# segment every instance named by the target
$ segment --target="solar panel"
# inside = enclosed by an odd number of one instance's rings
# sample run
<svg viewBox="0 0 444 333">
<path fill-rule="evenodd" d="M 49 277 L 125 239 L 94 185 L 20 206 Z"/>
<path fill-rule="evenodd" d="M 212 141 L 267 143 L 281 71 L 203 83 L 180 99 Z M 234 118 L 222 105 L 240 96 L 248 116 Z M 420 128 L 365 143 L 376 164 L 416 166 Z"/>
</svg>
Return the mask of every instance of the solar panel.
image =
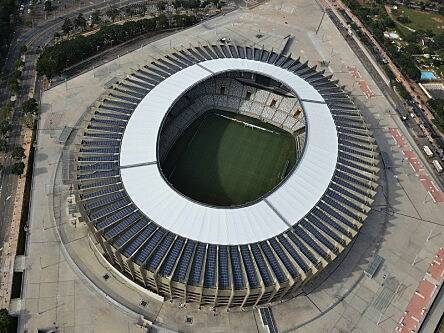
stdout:
<svg viewBox="0 0 444 333">
<path fill-rule="evenodd" d="M 231 246 L 229 247 L 230 251 L 230 256 L 232 272 L 233 281 L 234 289 L 238 290 L 244 288 L 244 283 L 243 279 L 242 266 L 239 254 L 238 247 L 236 246 Z"/>
<path fill-rule="evenodd" d="M 345 198 L 339 194 L 335 192 L 330 188 L 326 192 L 328 196 L 329 197 L 347 206 L 347 207 L 352 208 L 358 211 L 362 211 L 361 207 L 360 207 L 349 200 Z"/>
<path fill-rule="evenodd" d="M 195 245 L 196 243 L 192 240 L 188 240 L 184 250 L 179 260 L 179 262 L 174 273 L 173 280 L 181 282 L 185 282 L 186 278 L 186 276 L 189 264 L 194 251 Z"/>
<path fill-rule="evenodd" d="M 78 175 L 77 178 L 80 180 L 94 179 L 99 178 L 103 178 L 114 177 L 119 175 L 119 172 L 116 170 L 113 170 L 109 171 L 94 171 L 93 173 L 83 174 Z"/>
<path fill-rule="evenodd" d="M 113 155 L 118 153 L 119 152 L 119 148 L 118 147 L 100 148 L 87 148 L 83 147 L 80 149 L 80 153 L 88 154 L 108 154 Z"/>
<path fill-rule="evenodd" d="M 307 259 L 315 265 L 318 263 L 318 260 L 310 250 L 299 240 L 293 232 L 289 231 L 286 233 L 289 238 L 304 255 Z"/>
<path fill-rule="evenodd" d="M 365 199 L 360 196 L 356 195 L 353 193 L 342 187 L 341 187 L 334 183 L 331 183 L 330 186 L 331 189 L 344 195 L 352 199 L 365 205 L 367 204 Z"/>
<path fill-rule="evenodd" d="M 368 197 L 369 195 L 366 190 L 364 190 L 344 180 L 337 174 L 334 175 L 333 181 L 339 185 L 348 189 L 352 191 L 356 192 L 365 197 Z"/>
<path fill-rule="evenodd" d="M 117 140 L 121 139 L 122 135 L 121 133 L 117 134 L 118 133 L 103 133 L 91 132 L 87 132 L 83 135 L 86 137 L 96 138 L 109 139 L 113 139 Z"/>
<path fill-rule="evenodd" d="M 280 266 L 280 265 L 276 259 L 269 246 L 266 242 L 261 242 L 260 245 L 265 256 L 278 281 L 281 283 L 287 281 L 287 277 L 284 274 Z"/>
<path fill-rule="evenodd" d="M 126 196 L 126 193 L 121 191 L 122 192 L 113 193 L 97 198 L 92 199 L 85 203 L 84 204 L 85 209 L 89 210 L 104 206 L 116 201 Z"/>
<path fill-rule="evenodd" d="M 327 196 L 325 196 L 321 199 L 323 200 L 331 206 L 355 220 L 358 221 L 359 219 L 358 215 L 351 211 L 346 207 L 338 202 Z"/>
<path fill-rule="evenodd" d="M 223 245 L 219 246 L 219 263 L 218 267 L 219 271 L 218 278 L 219 278 L 218 287 L 221 289 L 228 289 L 230 283 L 229 282 L 228 261 L 228 255 L 227 246 Z"/>
<path fill-rule="evenodd" d="M 139 221 L 128 229 L 118 237 L 113 240 L 112 243 L 116 248 L 120 248 L 122 246 L 133 237 L 148 224 L 146 220 L 139 220 Z"/>
<path fill-rule="evenodd" d="M 216 265 L 216 246 L 211 244 L 209 244 L 207 250 L 207 254 L 205 271 L 204 280 L 204 287 L 207 288 L 214 288 L 215 286 L 215 279 L 216 273 L 215 275 Z"/>
<path fill-rule="evenodd" d="M 127 95 L 134 97 L 134 98 L 139 101 L 147 94 L 141 93 L 139 92 L 134 89 L 127 89 L 122 86 L 120 86 L 115 88 L 114 89 L 114 90 Z M 122 88 L 119 88 L 120 87 Z"/>
<path fill-rule="evenodd" d="M 185 242 L 184 238 L 180 237 L 178 237 L 175 242 L 174 244 L 168 253 L 163 263 L 159 272 L 162 276 L 170 276 L 174 267 L 179 256 L 179 254 Z"/>
<path fill-rule="evenodd" d="M 128 257 L 130 256 L 138 250 L 140 246 L 148 240 L 150 236 L 156 228 L 153 224 L 154 223 L 151 223 L 141 232 L 125 246 L 125 249 L 123 250 L 123 254 Z M 141 262 L 139 259 L 141 258 L 136 255 L 135 259 L 135 263 L 136 262 L 140 264 Z M 164 234 L 162 230 L 158 230 L 155 234 L 156 235 L 160 234 L 160 235 Z"/>
<path fill-rule="evenodd" d="M 154 232 L 155 228 L 153 225 L 152 230 L 145 232 L 148 228 L 144 229 L 144 236 L 141 235 L 141 243 L 135 243 L 137 249 L 143 242 L 145 242 L 138 252 L 134 256 L 134 261 L 140 265 L 144 263 L 151 254 L 153 250 L 158 244 L 166 232 L 160 228 Z"/>
<path fill-rule="evenodd" d="M 206 245 L 202 243 L 198 243 L 194 257 L 190 272 L 188 283 L 192 285 L 197 285 L 201 282 L 200 281 L 206 249 Z"/>
<path fill-rule="evenodd" d="M 323 235 L 314 227 L 309 223 L 306 223 L 306 221 L 302 221 L 302 223 L 303 227 L 313 235 L 318 240 L 331 251 L 334 252 L 337 250 L 335 245 L 333 244 Z"/>
<path fill-rule="evenodd" d="M 355 228 L 355 225 L 353 223 L 343 216 L 336 211 L 325 203 L 321 201 L 318 203 L 319 208 L 323 210 L 325 212 L 332 216 L 349 227 L 354 228 Z"/>
<path fill-rule="evenodd" d="M 251 244 L 251 250 L 257 266 L 258 266 L 259 272 L 262 278 L 263 282 L 265 286 L 269 286 L 273 283 L 269 272 L 266 264 L 257 244 Z"/>
<path fill-rule="evenodd" d="M 101 187 L 116 183 L 116 179 L 112 178 L 108 179 L 106 179 L 98 181 L 95 181 L 87 183 L 84 182 L 80 183 L 79 184 L 80 189 L 86 190 L 89 189 Z"/>
<path fill-rule="evenodd" d="M 122 232 L 135 222 L 142 218 L 142 215 L 138 212 L 136 212 L 132 214 L 123 218 L 117 223 L 111 227 L 107 232 L 106 230 L 105 236 L 107 239 L 115 237 L 117 235 Z M 132 210 L 135 208 L 131 206 L 124 209 L 128 208 Z"/>
<path fill-rule="evenodd" d="M 119 185 L 113 185 L 104 189 L 96 190 L 96 191 L 83 194 L 80 194 L 81 198 L 84 200 L 90 199 L 96 197 L 102 196 L 106 194 L 109 194 L 120 190 L 123 188 Z"/>
<path fill-rule="evenodd" d="M 130 204 L 130 202 L 128 198 L 123 198 L 115 203 L 100 209 L 92 211 L 90 214 L 90 218 L 93 219 L 97 219 L 104 216 L 108 215 L 114 211 L 124 207 L 125 206 L 129 204 Z"/>
<path fill-rule="evenodd" d="M 91 123 L 105 124 L 105 125 L 116 126 L 124 127 L 126 126 L 126 122 L 112 120 L 97 118 L 93 118 L 91 121 Z"/>
<path fill-rule="evenodd" d="M 299 226 L 293 228 L 294 232 L 307 244 L 320 255 L 324 258 L 328 257 L 327 256 L 326 252 L 324 251 L 308 233 Z"/>
<path fill-rule="evenodd" d="M 174 240 L 175 236 L 171 233 L 168 233 L 166 237 L 164 237 L 164 238 L 157 248 L 155 252 L 147 263 L 146 267 L 152 271 L 155 271 L 164 257 L 169 248 Z"/>
<path fill-rule="evenodd" d="M 274 251 L 278 256 L 285 267 L 290 274 L 292 278 L 295 278 L 299 276 L 299 274 L 297 270 L 291 262 L 280 246 L 276 240 L 276 239 L 273 238 L 269 240 L 269 241 Z"/>
<path fill-rule="evenodd" d="M 127 120 L 129 119 L 129 115 L 124 114 L 120 113 L 99 112 L 96 112 L 94 116 L 97 117 L 104 117 L 117 119 L 122 120 Z"/>
<path fill-rule="evenodd" d="M 113 161 L 117 161 L 118 157 L 115 155 L 108 155 L 94 156 L 90 156 L 86 155 L 88 156 L 79 156 L 78 161 L 79 162 L 100 162 Z"/>
<path fill-rule="evenodd" d="M 278 238 L 279 241 L 296 262 L 299 266 L 304 272 L 308 272 L 309 268 L 305 262 L 302 258 L 290 244 L 286 238 L 282 235 L 279 235 Z"/>
<path fill-rule="evenodd" d="M 123 133 L 123 129 L 121 127 L 105 126 L 90 125 L 89 124 L 88 129 L 99 131 L 117 133 Z"/>
<path fill-rule="evenodd" d="M 243 261 L 249 285 L 251 289 L 257 288 L 259 285 L 257 278 L 256 271 L 247 245 L 241 245 L 240 248 Z"/>
<path fill-rule="evenodd" d="M 324 224 L 325 223 L 326 223 L 333 226 L 334 229 L 335 225 L 339 227 L 337 228 L 342 229 L 339 231 L 345 235 L 347 235 L 347 233 L 345 229 L 341 227 L 335 222 L 330 218 L 323 213 L 318 210 L 317 211 L 318 213 L 322 213 L 326 218 L 327 219 L 320 219 L 324 221 L 322 222 L 317 218 L 316 217 L 313 212 L 309 215 L 306 217 L 310 222 L 328 235 L 337 242 L 342 243 L 344 242 L 340 235 L 339 235 Z M 326 221 L 328 218 L 329 222 Z"/>
</svg>

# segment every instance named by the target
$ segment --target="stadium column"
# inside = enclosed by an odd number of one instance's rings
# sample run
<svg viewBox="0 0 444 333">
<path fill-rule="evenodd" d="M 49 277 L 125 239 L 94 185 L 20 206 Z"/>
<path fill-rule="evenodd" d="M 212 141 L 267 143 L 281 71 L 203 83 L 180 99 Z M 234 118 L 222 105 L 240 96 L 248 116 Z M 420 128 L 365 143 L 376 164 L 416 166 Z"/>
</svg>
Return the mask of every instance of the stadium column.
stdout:
<svg viewBox="0 0 444 333">
<path fill-rule="evenodd" d="M 140 274 L 142 277 L 143 282 L 145 286 L 150 286 L 149 279 L 147 275 L 152 273 L 147 270 L 144 266 L 143 264 L 142 266 L 138 266 L 138 267 Z M 156 279 L 154 277 L 155 284 L 157 288 L 157 286 Z M 158 288 L 157 289 L 158 291 Z"/>
<path fill-rule="evenodd" d="M 108 257 L 108 258 L 113 266 L 116 263 L 114 255 L 111 247 L 109 243 L 103 240 L 102 232 L 100 232 L 101 234 L 96 236 L 96 239 L 100 239 L 99 245 L 100 243 L 102 247 L 102 248 Z"/>
<path fill-rule="evenodd" d="M 112 247 L 111 246 L 111 251 L 112 251 L 117 262 L 123 272 L 125 271 L 125 265 L 122 259 L 122 255 L 119 250 Z"/>
<path fill-rule="evenodd" d="M 217 307 L 218 303 L 219 287 L 219 246 L 217 246 L 216 255 L 216 265 L 215 272 L 215 292 L 213 304 L 213 307 Z"/>
<path fill-rule="evenodd" d="M 130 258 L 126 259 L 125 258 L 125 262 L 133 278 L 133 280 L 135 280 L 137 279 L 137 275 L 134 268 L 134 263 L 131 256 Z"/>
</svg>

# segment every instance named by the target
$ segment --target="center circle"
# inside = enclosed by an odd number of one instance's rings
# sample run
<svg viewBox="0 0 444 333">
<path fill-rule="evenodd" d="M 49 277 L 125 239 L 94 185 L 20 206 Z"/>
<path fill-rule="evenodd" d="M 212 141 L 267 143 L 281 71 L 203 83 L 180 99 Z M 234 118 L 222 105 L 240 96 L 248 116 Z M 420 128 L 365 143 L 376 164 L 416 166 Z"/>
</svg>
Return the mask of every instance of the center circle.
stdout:
<svg viewBox="0 0 444 333">
<path fill-rule="evenodd" d="M 251 205 L 267 196 L 282 184 L 293 171 L 301 157 L 305 142 L 306 126 L 303 108 L 296 94 L 284 84 L 265 75 L 246 71 L 228 71 L 211 77 L 195 85 L 180 96 L 171 107 L 163 119 L 158 142 L 159 169 L 164 179 L 174 190 L 190 200 L 212 207 L 234 208 Z"/>
</svg>

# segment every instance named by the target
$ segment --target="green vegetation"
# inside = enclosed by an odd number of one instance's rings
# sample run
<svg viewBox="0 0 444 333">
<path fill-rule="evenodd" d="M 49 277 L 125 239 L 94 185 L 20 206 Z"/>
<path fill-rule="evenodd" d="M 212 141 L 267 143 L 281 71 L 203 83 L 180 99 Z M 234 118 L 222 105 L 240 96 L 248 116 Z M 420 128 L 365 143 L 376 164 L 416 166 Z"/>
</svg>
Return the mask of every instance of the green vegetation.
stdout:
<svg viewBox="0 0 444 333">
<path fill-rule="evenodd" d="M 20 176 L 23 174 L 25 167 L 25 166 L 24 162 L 20 161 L 13 164 L 11 170 L 12 174 L 14 174 Z"/>
<path fill-rule="evenodd" d="M 96 33 L 86 36 L 78 36 L 72 39 L 62 41 L 45 49 L 37 61 L 37 70 L 40 75 L 44 75 L 49 79 L 61 73 L 64 69 L 73 65 L 94 55 L 98 52 L 127 41 L 135 37 L 151 32 L 164 30 L 169 28 L 184 27 L 190 26 L 196 23 L 198 19 L 193 15 L 174 15 L 170 21 L 165 15 L 160 15 L 154 18 L 126 22 L 121 25 L 117 24 L 104 26 Z"/>
<path fill-rule="evenodd" d="M 182 135 L 170 151 L 162 167 L 163 172 L 176 189 L 191 198 L 208 204 L 224 206 L 244 204 L 256 200 L 279 184 L 282 179 L 292 168 L 296 161 L 295 139 L 288 133 L 274 126 L 263 123 L 256 119 L 228 112 L 214 110 L 208 112 L 193 123 Z M 242 121 L 261 127 L 262 129 L 249 127 L 237 121 Z M 236 118 L 237 122 L 223 117 Z"/>
<path fill-rule="evenodd" d="M 10 120 L 13 108 L 13 103 L 11 102 L 7 104 L 0 110 L 0 152 L 2 152 L 6 151 L 7 147 L 8 139 L 8 135 L 12 127 Z"/>
<path fill-rule="evenodd" d="M 0 3 L 0 62 L 2 65 L 8 50 L 9 42 L 12 36 L 12 33 L 14 29 L 15 19 L 15 14 L 17 11 L 17 0 L 1 0 Z"/>
<path fill-rule="evenodd" d="M 398 21 L 406 25 L 412 29 L 417 30 L 429 30 L 436 34 L 442 33 L 443 31 L 442 26 L 444 26 L 444 17 L 443 15 L 426 12 L 421 11 L 405 7 L 401 7 L 398 11 L 401 15 L 398 19 Z M 403 17 L 407 19 L 407 21 L 403 22 L 399 19 Z"/>
<path fill-rule="evenodd" d="M 346 2 L 355 15 L 361 20 L 379 43 L 384 46 L 391 58 L 407 76 L 414 80 L 418 80 L 420 77 L 420 71 L 417 67 L 413 58 L 406 52 L 402 49 L 400 50 L 388 40 L 384 36 L 384 32 L 387 30 L 394 29 L 397 27 L 395 22 L 391 18 L 386 11 L 382 3 L 362 4 L 357 0 L 348 0 Z M 362 34 L 358 35 L 362 38 Z M 370 43 L 364 40 L 364 42 Z"/>
<path fill-rule="evenodd" d="M 50 0 L 46 0 L 44 3 L 44 10 L 48 12 L 53 10 L 53 8 L 52 1 Z"/>
<path fill-rule="evenodd" d="M 444 99 L 433 99 L 428 102 L 431 109 L 432 109 L 435 119 L 434 118 L 435 125 L 441 129 L 444 133 Z"/>
<path fill-rule="evenodd" d="M 34 114 L 34 115 L 38 113 L 39 107 L 38 103 L 35 98 L 31 98 L 24 102 L 22 106 L 22 110 L 24 114 Z"/>
<path fill-rule="evenodd" d="M 11 318 L 7 310 L 8 309 L 0 309 L 0 333 L 6 333 L 10 327 L 10 326 L 12 322 Z"/>
<path fill-rule="evenodd" d="M 23 147 L 17 146 L 13 149 L 13 150 L 11 155 L 13 159 L 20 161 L 24 158 L 25 158 L 25 151 Z"/>
</svg>

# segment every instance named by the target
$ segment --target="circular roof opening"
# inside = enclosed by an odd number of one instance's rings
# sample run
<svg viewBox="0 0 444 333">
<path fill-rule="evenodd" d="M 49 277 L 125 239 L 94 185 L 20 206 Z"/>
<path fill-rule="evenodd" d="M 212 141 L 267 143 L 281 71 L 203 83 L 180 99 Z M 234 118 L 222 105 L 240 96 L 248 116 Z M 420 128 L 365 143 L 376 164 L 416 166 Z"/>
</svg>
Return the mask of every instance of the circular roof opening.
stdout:
<svg viewBox="0 0 444 333">
<path fill-rule="evenodd" d="M 301 155 L 305 134 L 305 122 L 299 99 L 283 84 L 266 76 L 250 72 L 231 71 L 212 77 L 198 84 L 180 97 L 172 107 L 165 117 L 158 142 L 160 155 L 159 167 L 164 178 L 172 188 L 189 199 L 208 206 L 230 208 L 249 205 L 262 199 L 282 183 L 293 170 Z"/>
<path fill-rule="evenodd" d="M 208 243 L 225 244 L 243 244 L 263 240 L 285 231 L 291 224 L 296 223 L 311 210 L 329 186 L 335 169 L 338 155 L 338 143 L 336 127 L 328 106 L 317 90 L 298 75 L 274 65 L 246 59 L 228 58 L 203 61 L 180 70 L 158 83 L 138 104 L 125 127 L 122 139 L 119 157 L 120 175 L 125 191 L 133 203 L 150 219 L 168 230 L 184 237 Z M 287 104 L 278 98 L 273 103 L 274 95 L 294 94 L 287 99 L 295 102 L 293 114 L 303 116 L 300 121 L 294 120 L 294 135 L 300 136 L 299 145 L 301 154 L 293 171 L 261 200 L 237 206 L 214 206 L 191 199 L 174 188 L 168 181 L 160 167 L 178 138 L 200 114 L 191 109 L 190 105 L 211 105 L 212 110 L 242 113 L 249 109 L 260 113 L 250 117 L 262 120 L 266 118 L 276 122 L 283 115 L 275 110 Z M 267 94 L 247 95 L 245 84 L 264 91 L 263 82 L 247 82 L 237 73 L 253 74 L 276 82 L 274 89 L 265 89 Z M 218 84 L 211 79 L 224 75 L 233 80 L 229 87 Z M 197 94 L 207 96 L 208 100 L 199 99 Z M 190 122 L 189 112 L 195 114 L 195 118 Z M 261 102 L 264 108 L 255 108 Z M 292 90 L 284 93 L 285 87 Z M 212 91 L 219 92 L 214 94 L 206 93 Z"/>
</svg>

